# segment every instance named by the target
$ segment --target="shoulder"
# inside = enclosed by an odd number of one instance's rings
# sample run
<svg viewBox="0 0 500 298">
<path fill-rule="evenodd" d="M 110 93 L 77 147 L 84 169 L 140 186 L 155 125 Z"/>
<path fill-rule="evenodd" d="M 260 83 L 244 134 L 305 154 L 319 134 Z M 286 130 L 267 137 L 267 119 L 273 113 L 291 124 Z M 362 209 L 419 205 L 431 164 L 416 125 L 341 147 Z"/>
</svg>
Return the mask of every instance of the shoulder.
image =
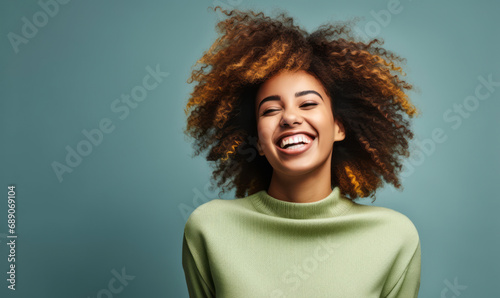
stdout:
<svg viewBox="0 0 500 298">
<path fill-rule="evenodd" d="M 236 219 L 237 214 L 244 210 L 250 209 L 252 205 L 249 199 L 252 196 L 236 199 L 215 199 L 198 206 L 189 216 L 185 225 L 184 232 L 188 235 L 195 233 L 199 233 L 205 230 L 213 230 L 216 226 L 227 225 L 232 219 Z"/>
<path fill-rule="evenodd" d="M 405 244 L 415 247 L 419 240 L 419 234 L 415 225 L 408 216 L 398 211 L 385 207 L 380 206 L 366 205 L 355 203 L 351 209 L 351 212 L 370 222 L 370 225 L 374 228 L 379 230 L 384 233 L 389 237 L 392 237 L 396 236 Z"/>
</svg>

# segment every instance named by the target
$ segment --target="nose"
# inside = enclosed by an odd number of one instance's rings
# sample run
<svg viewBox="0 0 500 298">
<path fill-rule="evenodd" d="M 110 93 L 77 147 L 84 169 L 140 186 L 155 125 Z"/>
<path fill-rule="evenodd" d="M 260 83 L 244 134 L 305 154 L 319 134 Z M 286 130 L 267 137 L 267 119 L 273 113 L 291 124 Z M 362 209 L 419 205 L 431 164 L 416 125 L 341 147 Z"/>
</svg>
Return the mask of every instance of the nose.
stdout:
<svg viewBox="0 0 500 298">
<path fill-rule="evenodd" d="M 297 124 L 301 124 L 302 122 L 302 117 L 301 117 L 299 112 L 296 111 L 291 109 L 287 109 L 282 113 L 282 117 L 280 123 L 282 127 L 290 126 L 294 126 Z"/>
</svg>

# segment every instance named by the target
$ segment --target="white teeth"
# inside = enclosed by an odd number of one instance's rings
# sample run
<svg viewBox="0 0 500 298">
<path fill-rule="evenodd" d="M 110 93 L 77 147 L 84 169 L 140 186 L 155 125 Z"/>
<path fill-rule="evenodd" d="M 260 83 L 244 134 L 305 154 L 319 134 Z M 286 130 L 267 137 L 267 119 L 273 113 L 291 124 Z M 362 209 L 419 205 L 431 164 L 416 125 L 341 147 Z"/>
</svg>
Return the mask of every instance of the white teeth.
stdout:
<svg viewBox="0 0 500 298">
<path fill-rule="evenodd" d="M 304 144 L 299 144 L 297 145 L 293 145 L 287 148 L 288 149 L 293 149 L 298 148 L 306 145 Z"/>
<path fill-rule="evenodd" d="M 292 137 L 287 137 L 283 139 L 282 140 L 280 146 L 282 148 L 283 148 L 288 144 L 296 144 L 302 142 L 307 144 L 311 142 L 310 139 L 307 138 L 303 136 L 294 136 Z"/>
</svg>

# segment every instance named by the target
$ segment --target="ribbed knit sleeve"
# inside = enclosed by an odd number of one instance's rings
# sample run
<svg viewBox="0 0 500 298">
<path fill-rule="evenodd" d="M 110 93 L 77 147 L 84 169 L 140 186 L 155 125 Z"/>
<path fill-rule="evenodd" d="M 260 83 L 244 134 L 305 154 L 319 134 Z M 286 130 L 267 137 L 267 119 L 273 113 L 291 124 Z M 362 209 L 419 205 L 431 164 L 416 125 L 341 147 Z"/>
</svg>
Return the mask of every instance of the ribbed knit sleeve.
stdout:
<svg viewBox="0 0 500 298">
<path fill-rule="evenodd" d="M 415 251 L 413 255 L 406 268 L 402 274 L 394 287 L 391 291 L 385 298 L 417 298 L 419 290 L 420 285 L 421 265 L 421 247 L 419 242 Z"/>
<path fill-rule="evenodd" d="M 206 239 L 207 235 L 203 228 L 208 226 L 208 220 L 203 216 L 199 216 L 207 205 L 204 206 L 201 206 L 190 215 L 184 229 L 184 233 L 182 249 L 182 263 L 185 275 L 186 282 L 189 294 L 191 298 L 195 297 L 197 298 L 214 297 L 216 296 L 214 283 L 211 274 L 209 263 L 209 259 L 207 255 Z"/>
<path fill-rule="evenodd" d="M 201 275 L 195 260 L 187 242 L 185 235 L 184 237 L 182 249 L 182 264 L 184 269 L 185 277 L 190 298 L 191 297 L 215 297 L 213 290 L 209 286 Z"/>
</svg>

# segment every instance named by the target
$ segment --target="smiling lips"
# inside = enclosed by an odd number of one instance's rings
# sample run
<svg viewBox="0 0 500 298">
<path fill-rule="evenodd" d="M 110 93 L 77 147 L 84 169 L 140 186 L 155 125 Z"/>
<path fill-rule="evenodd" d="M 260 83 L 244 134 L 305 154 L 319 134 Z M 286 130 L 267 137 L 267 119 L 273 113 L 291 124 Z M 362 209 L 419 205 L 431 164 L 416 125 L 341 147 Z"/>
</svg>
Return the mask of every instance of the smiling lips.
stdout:
<svg viewBox="0 0 500 298">
<path fill-rule="evenodd" d="M 298 133 L 300 134 L 296 134 L 282 138 L 280 142 L 276 144 L 279 150 L 284 153 L 289 154 L 299 154 L 307 150 L 311 145 L 315 138 L 310 138 L 312 137 L 302 133 Z"/>
<path fill-rule="evenodd" d="M 284 137 L 285 138 L 281 139 L 280 146 L 281 148 L 285 148 L 287 145 L 292 146 L 302 144 L 307 144 L 313 141 L 312 140 L 308 135 L 302 134 L 295 134 L 295 135 Z"/>
</svg>

